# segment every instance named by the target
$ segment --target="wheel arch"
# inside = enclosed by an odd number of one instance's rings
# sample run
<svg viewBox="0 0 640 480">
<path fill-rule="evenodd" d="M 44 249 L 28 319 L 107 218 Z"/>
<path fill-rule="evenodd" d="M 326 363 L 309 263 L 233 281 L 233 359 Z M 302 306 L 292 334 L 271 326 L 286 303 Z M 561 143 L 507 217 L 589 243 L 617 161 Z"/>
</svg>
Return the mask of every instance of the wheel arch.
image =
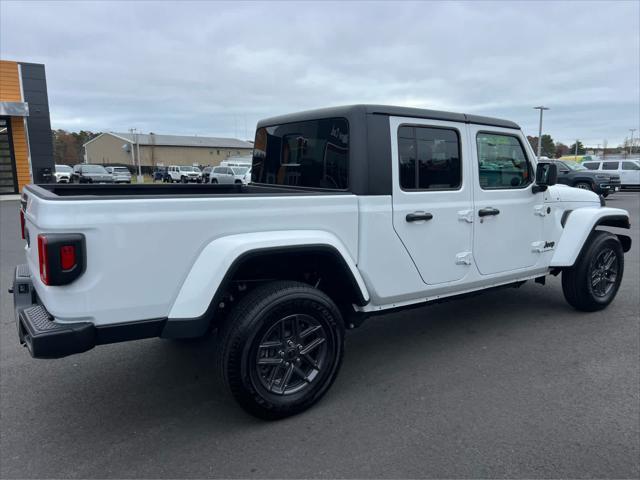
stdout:
<svg viewBox="0 0 640 480">
<path fill-rule="evenodd" d="M 612 227 L 630 229 L 629 213 L 621 209 L 604 207 L 598 208 L 587 207 L 565 212 L 562 222 L 563 230 L 549 267 L 572 267 L 577 259 L 592 231 L 599 227 Z M 625 252 L 629 251 L 631 244 L 631 240 L 629 236 L 614 233 L 620 240 Z"/>
<path fill-rule="evenodd" d="M 346 289 L 345 293 L 352 303 L 364 306 L 370 301 L 368 291 L 355 262 L 342 242 L 334 235 L 328 232 L 286 231 L 284 232 L 265 232 L 233 235 L 216 239 L 204 248 L 193 265 L 172 305 L 162 337 L 197 336 L 204 333 L 214 319 L 215 313 L 230 285 L 236 280 L 239 273 L 252 272 L 255 265 L 268 266 L 280 260 L 294 260 L 296 265 L 304 265 L 306 260 L 319 257 L 325 260 L 324 269 L 336 268 L 334 277 Z"/>
</svg>

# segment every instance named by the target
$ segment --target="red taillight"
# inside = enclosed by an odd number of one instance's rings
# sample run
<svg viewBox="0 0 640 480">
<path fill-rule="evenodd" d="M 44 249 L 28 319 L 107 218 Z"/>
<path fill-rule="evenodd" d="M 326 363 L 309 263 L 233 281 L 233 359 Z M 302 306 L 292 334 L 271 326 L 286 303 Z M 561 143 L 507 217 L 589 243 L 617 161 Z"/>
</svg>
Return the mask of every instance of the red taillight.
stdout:
<svg viewBox="0 0 640 480">
<path fill-rule="evenodd" d="M 49 271 L 48 262 L 47 243 L 47 239 L 45 235 L 39 234 L 38 237 L 38 248 L 39 264 L 40 276 L 41 280 L 45 285 L 49 285 Z"/>
<path fill-rule="evenodd" d="M 22 239 L 25 239 L 25 221 L 24 212 L 21 208 L 20 210 L 20 217 L 21 231 Z"/>
<path fill-rule="evenodd" d="M 60 234 L 54 233 L 47 234 L 38 234 L 37 238 L 38 244 L 38 257 L 41 281 L 48 286 L 55 286 L 68 285 L 84 273 L 85 269 L 85 244 L 84 235 L 71 233 Z"/>
<path fill-rule="evenodd" d="M 76 251 L 75 246 L 71 245 L 65 245 L 60 247 L 60 264 L 63 271 L 67 271 L 72 269 L 76 264 Z"/>
</svg>

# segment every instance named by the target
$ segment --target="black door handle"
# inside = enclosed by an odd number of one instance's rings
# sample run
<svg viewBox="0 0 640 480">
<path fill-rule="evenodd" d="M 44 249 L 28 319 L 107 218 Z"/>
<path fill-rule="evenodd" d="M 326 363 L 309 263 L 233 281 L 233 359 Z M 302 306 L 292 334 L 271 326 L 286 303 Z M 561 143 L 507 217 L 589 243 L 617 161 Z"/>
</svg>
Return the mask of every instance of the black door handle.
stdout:
<svg viewBox="0 0 640 480">
<path fill-rule="evenodd" d="M 480 217 L 482 217 L 494 215 L 498 215 L 500 212 L 498 209 L 490 207 L 480 209 L 478 213 Z"/>
<path fill-rule="evenodd" d="M 413 212 L 415 213 L 410 213 L 406 215 L 406 222 L 424 221 L 432 220 L 433 216 L 431 213 L 424 212 Z"/>
</svg>

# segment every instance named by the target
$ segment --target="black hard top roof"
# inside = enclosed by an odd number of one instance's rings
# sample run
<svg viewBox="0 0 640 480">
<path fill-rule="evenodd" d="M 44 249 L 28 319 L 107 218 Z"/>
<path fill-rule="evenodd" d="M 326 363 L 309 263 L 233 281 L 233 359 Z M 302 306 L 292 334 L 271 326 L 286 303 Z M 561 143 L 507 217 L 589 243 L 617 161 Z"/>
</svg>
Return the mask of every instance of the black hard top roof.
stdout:
<svg viewBox="0 0 640 480">
<path fill-rule="evenodd" d="M 348 105 L 305 111 L 273 117 L 259 121 L 257 127 L 282 124 L 314 119 L 338 117 L 352 117 L 359 114 L 367 114 L 419 118 L 486 125 L 516 129 L 520 129 L 519 125 L 514 122 L 507 120 L 476 115 L 397 106 L 379 105 Z"/>
</svg>

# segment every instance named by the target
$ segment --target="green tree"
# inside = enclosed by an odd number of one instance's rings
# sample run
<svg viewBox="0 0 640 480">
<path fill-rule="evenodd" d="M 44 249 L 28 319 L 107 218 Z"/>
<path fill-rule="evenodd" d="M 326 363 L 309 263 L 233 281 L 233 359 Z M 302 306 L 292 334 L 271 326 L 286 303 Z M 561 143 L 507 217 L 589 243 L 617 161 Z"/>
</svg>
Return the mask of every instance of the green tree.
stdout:
<svg viewBox="0 0 640 480">
<path fill-rule="evenodd" d="M 573 144 L 569 146 L 569 151 L 568 155 L 574 155 L 576 151 L 576 142 L 577 144 L 577 154 L 579 155 L 583 155 L 587 152 L 583 144 L 578 140 Z"/>
<path fill-rule="evenodd" d="M 549 158 L 553 158 L 555 153 L 555 144 L 551 136 L 547 134 L 543 134 L 541 138 L 541 155 Z"/>
</svg>

